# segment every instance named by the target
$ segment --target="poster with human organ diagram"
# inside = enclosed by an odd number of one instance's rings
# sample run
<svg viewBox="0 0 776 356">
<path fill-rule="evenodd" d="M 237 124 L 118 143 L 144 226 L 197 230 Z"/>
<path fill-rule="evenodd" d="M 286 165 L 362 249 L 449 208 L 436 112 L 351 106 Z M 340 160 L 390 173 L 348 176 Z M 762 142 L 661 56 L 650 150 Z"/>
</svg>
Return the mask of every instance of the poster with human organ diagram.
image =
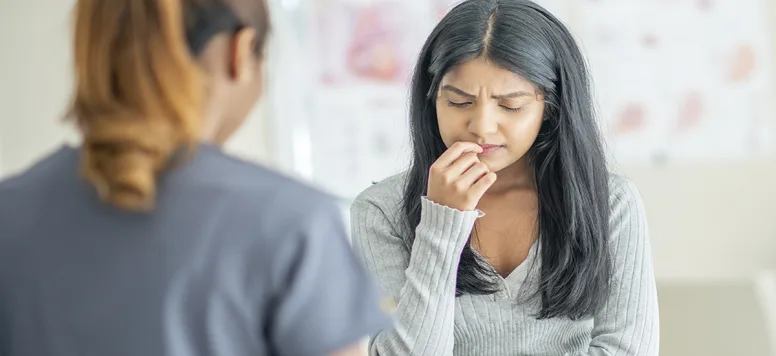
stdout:
<svg viewBox="0 0 776 356">
<path fill-rule="evenodd" d="M 591 65 L 598 104 L 608 143 L 618 161 L 626 163 L 676 163 L 696 161 L 743 159 L 774 154 L 773 107 L 775 75 L 773 71 L 772 30 L 769 26 L 770 5 L 767 0 L 659 0 L 643 1 L 586 0 L 573 2 L 574 21 L 572 27 L 580 40 Z"/>
<path fill-rule="evenodd" d="M 580 44 L 591 68 L 596 104 L 609 151 L 618 164 L 652 165 L 750 158 L 774 155 L 774 71 L 772 15 L 768 0 L 538 0 L 541 4 L 566 23 Z M 310 101 L 308 125 L 312 180 L 342 197 L 351 198 L 371 183 L 401 171 L 407 167 L 410 150 L 407 131 L 407 103 L 410 77 L 420 49 L 433 27 L 456 2 L 448 0 L 308 0 L 305 40 L 312 52 L 308 61 L 314 85 L 304 88 Z"/>
</svg>

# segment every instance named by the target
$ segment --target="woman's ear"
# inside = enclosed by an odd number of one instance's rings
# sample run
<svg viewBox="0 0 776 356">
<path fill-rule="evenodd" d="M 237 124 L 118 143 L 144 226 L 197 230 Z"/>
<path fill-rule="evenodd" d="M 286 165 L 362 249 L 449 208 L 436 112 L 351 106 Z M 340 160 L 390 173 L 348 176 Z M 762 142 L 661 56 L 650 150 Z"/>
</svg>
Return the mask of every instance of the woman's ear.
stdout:
<svg viewBox="0 0 776 356">
<path fill-rule="evenodd" d="M 231 47 L 230 72 L 231 79 L 235 81 L 242 82 L 252 81 L 256 79 L 256 76 L 260 74 L 256 72 L 262 66 L 256 66 L 259 59 L 255 49 L 257 38 L 256 30 L 246 27 L 239 30 L 233 37 Z"/>
</svg>

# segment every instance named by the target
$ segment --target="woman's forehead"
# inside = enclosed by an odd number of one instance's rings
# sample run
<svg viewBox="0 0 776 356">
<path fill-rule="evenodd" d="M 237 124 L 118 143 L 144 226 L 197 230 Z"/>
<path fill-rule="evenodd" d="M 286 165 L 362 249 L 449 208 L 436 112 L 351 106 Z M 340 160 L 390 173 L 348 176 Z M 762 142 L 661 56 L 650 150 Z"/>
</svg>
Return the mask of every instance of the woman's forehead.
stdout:
<svg viewBox="0 0 776 356">
<path fill-rule="evenodd" d="M 452 85 L 460 89 L 467 91 L 476 90 L 483 87 L 486 87 L 493 91 L 503 92 L 520 90 L 533 92 L 535 88 L 532 83 L 520 75 L 504 69 L 487 60 L 481 58 L 477 58 L 460 64 L 452 68 L 442 79 L 442 85 Z"/>
</svg>

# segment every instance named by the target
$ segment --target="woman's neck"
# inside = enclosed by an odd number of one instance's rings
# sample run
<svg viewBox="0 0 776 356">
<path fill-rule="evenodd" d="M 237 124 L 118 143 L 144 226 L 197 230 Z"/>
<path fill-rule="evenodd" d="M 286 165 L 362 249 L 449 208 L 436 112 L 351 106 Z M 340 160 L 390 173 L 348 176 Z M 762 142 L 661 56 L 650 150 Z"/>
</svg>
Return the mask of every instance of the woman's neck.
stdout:
<svg viewBox="0 0 776 356">
<path fill-rule="evenodd" d="M 527 157 L 524 157 L 511 165 L 497 172 L 497 180 L 485 194 L 489 196 L 494 197 L 517 190 L 536 190 L 535 186 L 533 170 L 528 161 Z"/>
<path fill-rule="evenodd" d="M 203 123 L 200 138 L 201 141 L 220 147 L 224 144 L 229 137 L 229 135 L 224 132 L 223 125 L 224 120 L 223 117 L 223 111 L 217 106 L 212 103 L 207 105 L 204 114 Z"/>
</svg>

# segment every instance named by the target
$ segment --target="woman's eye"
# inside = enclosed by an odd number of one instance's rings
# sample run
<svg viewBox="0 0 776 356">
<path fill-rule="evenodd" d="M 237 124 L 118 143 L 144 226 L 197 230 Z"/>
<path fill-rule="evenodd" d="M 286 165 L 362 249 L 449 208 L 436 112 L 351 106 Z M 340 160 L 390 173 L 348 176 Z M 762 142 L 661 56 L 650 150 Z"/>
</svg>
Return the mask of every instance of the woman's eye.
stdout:
<svg viewBox="0 0 776 356">
<path fill-rule="evenodd" d="M 448 106 L 454 107 L 461 108 L 465 107 L 471 104 L 470 102 L 461 102 L 461 103 L 450 101 L 448 99 Z"/>
<path fill-rule="evenodd" d="M 522 110 L 523 109 L 522 107 L 514 108 L 502 105 L 501 107 L 505 110 L 509 112 L 518 112 Z"/>
</svg>

